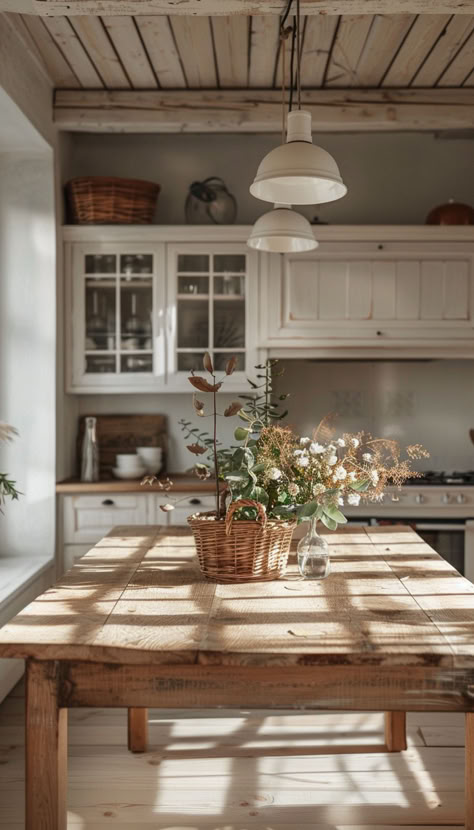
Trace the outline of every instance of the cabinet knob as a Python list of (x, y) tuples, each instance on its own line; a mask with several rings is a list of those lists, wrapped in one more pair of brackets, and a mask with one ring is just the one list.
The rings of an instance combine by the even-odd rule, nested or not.
[(102, 505), (105, 506), (111, 506), (115, 503), (113, 499), (108, 499), (110, 498), (102, 500)]
[(190, 504), (195, 505), (199, 505), (203, 502), (201, 502), (201, 499), (197, 498), (193, 498), (191, 499), (190, 500)]
[(376, 336), (382, 336), (383, 334), (384, 333), (380, 330), (377, 330), (376, 334), (378, 335)]
[(382, 244), (378, 244), (377, 248), (379, 249), (377, 250), (382, 250), (384, 249), (384, 245)]

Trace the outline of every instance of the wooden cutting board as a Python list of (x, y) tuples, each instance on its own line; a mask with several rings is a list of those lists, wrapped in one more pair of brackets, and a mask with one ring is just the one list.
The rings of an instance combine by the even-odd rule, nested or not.
[[(116, 464), (116, 455), (120, 453), (134, 453), (137, 447), (145, 446), (150, 447), (161, 447), (163, 451), (163, 463), (162, 472), (166, 471), (167, 431), (167, 420), (165, 415), (117, 415), (97, 415), (97, 438), (99, 449), (100, 478), (107, 480), (113, 479), (112, 469)], [(90, 417), (92, 414), (80, 416), (77, 440), (77, 473), (80, 477), (82, 446), (84, 434), (86, 417)]]

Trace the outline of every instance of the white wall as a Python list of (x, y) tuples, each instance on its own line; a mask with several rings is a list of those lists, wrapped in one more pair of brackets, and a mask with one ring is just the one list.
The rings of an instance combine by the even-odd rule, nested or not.
[[(334, 155), (349, 189), (348, 196), (327, 206), (300, 208), (310, 219), (317, 213), (324, 221), (341, 224), (422, 224), (431, 208), (452, 198), (474, 203), (474, 142), (470, 140), (440, 140), (429, 134), (326, 134), (313, 137)], [(82, 175), (113, 175), (149, 179), (162, 184), (155, 221), (166, 224), (184, 224), (184, 202), (191, 181), (214, 175), (222, 177), (238, 200), (239, 209), (237, 222), (241, 224), (251, 223), (268, 208), (264, 203), (251, 197), (248, 190), (260, 160), (280, 140), (275, 135), (150, 135), (74, 134), (71, 138), (69, 157), (63, 171), (63, 180)]]
[(339, 432), (364, 429), (379, 437), (392, 437), (403, 445), (419, 442), (424, 444), (431, 454), (431, 458), (417, 462), (417, 469), (474, 470), (474, 448), (469, 437), (469, 429), (474, 427), (474, 361), (433, 361), (399, 362), (395, 361), (315, 362), (300, 360), (281, 361), (286, 373), (278, 381), (278, 391), (290, 392), (288, 420), (300, 434), (309, 435), (324, 415), (332, 412), (337, 413), (336, 425)]
[(21, 435), (13, 444), (0, 446), (0, 468), (10, 474), (24, 494), (19, 501), (7, 504), (4, 516), (0, 516), (0, 551), (4, 554), (54, 554), (55, 532), (55, 383), (56, 352), (55, 329), (56, 300), (54, 192), (52, 151), (46, 146), (36, 153), (0, 153), (0, 418), (16, 426)]

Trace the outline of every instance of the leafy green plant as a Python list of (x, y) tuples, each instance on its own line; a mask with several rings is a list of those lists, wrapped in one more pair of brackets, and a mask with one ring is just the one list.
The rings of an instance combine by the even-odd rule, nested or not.
[[(21, 493), (16, 488), (16, 482), (8, 477), (8, 473), (0, 473), (0, 512), (4, 513), (2, 507), (6, 504), (6, 499), (9, 498), (13, 501), (18, 500)], [(5, 442), (13, 440), (14, 436), (18, 435), (17, 429), (3, 422), (0, 422), (0, 440)]]

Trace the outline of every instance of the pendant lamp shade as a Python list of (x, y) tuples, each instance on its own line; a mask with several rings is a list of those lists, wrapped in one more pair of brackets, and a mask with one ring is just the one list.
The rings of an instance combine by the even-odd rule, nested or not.
[(274, 209), (262, 215), (256, 222), (247, 241), (248, 246), (258, 250), (277, 253), (299, 253), (311, 250), (317, 247), (318, 243), (314, 237), (311, 225), (305, 217), (291, 209), (290, 206), (276, 204)]
[(304, 110), (295, 110), (288, 113), (287, 136), (287, 143), (277, 147), (266, 155), (259, 165), (255, 179), (250, 188), (250, 194), (261, 200), (289, 205), (317, 204), (334, 201), (344, 196), (348, 190), (343, 182), (336, 162), (328, 152), (312, 143), (311, 122), (311, 113)]

